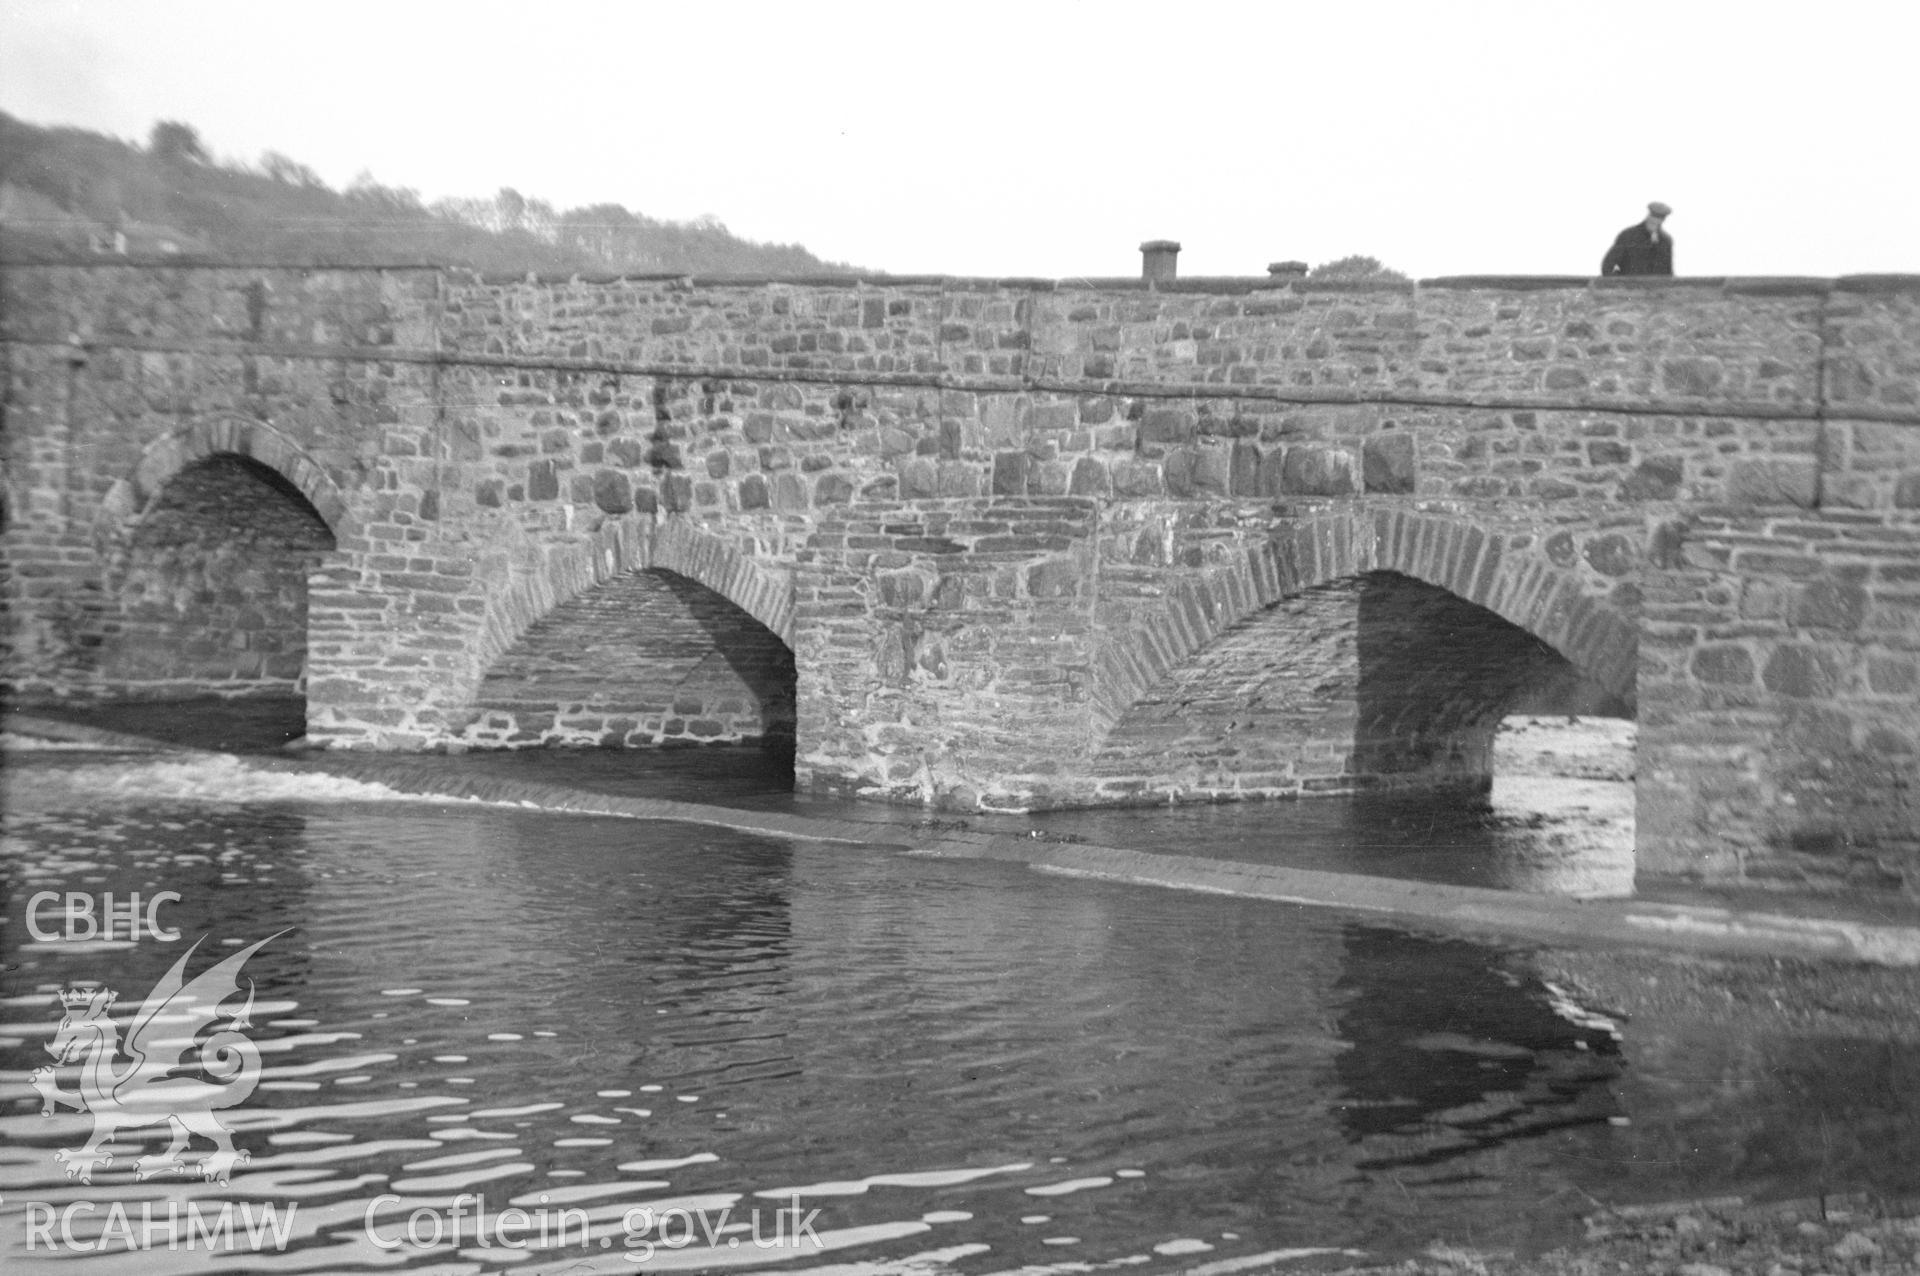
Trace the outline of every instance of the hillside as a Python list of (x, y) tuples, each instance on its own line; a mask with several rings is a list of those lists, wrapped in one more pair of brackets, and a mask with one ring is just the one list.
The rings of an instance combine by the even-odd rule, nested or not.
[(212, 160), (189, 125), (157, 123), (145, 147), (82, 129), (30, 125), (0, 111), (0, 259), (19, 261), (193, 258), (262, 264), (317, 265), (439, 264), (495, 271), (733, 274), (789, 276), (858, 272), (846, 264), (824, 262), (799, 245), (756, 243), (738, 238), (712, 217), (683, 222), (654, 219), (612, 203), (562, 211), (506, 187), (492, 198), (445, 200), (425, 206), (416, 192), (363, 179), (338, 192), (297, 161), (269, 152), (256, 164)]

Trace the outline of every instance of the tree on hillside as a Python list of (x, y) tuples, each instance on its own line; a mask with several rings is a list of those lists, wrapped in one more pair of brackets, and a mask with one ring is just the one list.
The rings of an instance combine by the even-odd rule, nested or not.
[(162, 120), (155, 123), (150, 133), (148, 145), (149, 154), (163, 163), (174, 164), (188, 163), (205, 165), (211, 158), (193, 126), (177, 121)]
[(1362, 255), (1352, 255), (1315, 266), (1309, 273), (1309, 279), (1387, 282), (1409, 282), (1409, 277), (1403, 273), (1384, 266), (1376, 257)]
[(429, 208), (435, 216), (470, 227), (491, 231), (494, 227), (494, 203), (492, 199), (477, 197), (446, 197), (435, 201)]
[(261, 169), (269, 178), (281, 184), (309, 188), (321, 188), (325, 185), (313, 169), (277, 151), (267, 151), (261, 156)]
[(512, 187), (501, 187), (495, 198), (496, 215), (497, 219), (495, 228), (503, 232), (509, 232), (522, 229), (526, 210), (526, 199)]
[(525, 234), (547, 243), (553, 243), (561, 216), (549, 202), (536, 198), (529, 199), (513, 188), (503, 186), (492, 199), (454, 198), (438, 200), (431, 208), (436, 215), (500, 235)]
[(426, 216), (426, 211), (416, 189), (384, 186), (375, 180), (369, 170), (362, 170), (344, 194), (348, 201), (365, 207), (377, 216), (395, 217)]
[(561, 215), (557, 228), (559, 245), (563, 248), (580, 252), (599, 263), (627, 265), (645, 261), (646, 253), (641, 241), (646, 230), (645, 223), (620, 204), (603, 203), (570, 210)]

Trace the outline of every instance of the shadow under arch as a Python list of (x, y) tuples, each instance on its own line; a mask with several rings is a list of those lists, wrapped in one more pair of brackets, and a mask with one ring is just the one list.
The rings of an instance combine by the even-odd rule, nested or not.
[(1105, 720), (1090, 761), (1102, 801), (1154, 802), (1346, 792), (1382, 784), (1486, 787), (1493, 734), (1506, 706), (1556, 680), (1569, 686), (1583, 676), (1632, 711), (1638, 640), (1636, 623), (1574, 574), (1555, 565), (1532, 538), (1480, 526), (1462, 517), (1418, 511), (1358, 509), (1289, 520), (1217, 566), (1177, 578), (1162, 607), (1146, 612), (1104, 652), (1096, 713)]

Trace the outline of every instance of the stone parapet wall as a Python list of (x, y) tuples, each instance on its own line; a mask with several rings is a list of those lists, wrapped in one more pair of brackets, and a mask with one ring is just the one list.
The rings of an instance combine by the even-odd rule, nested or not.
[[(1858, 283), (1677, 282), (1657, 288), (1282, 287), (1221, 294), (942, 282), (690, 287), (684, 280), (491, 283), (455, 273), (9, 269), (8, 339), (45, 349), (82, 339), (88, 388), (120, 385), (77, 408), (118, 417), (245, 411), (306, 442), (324, 467), (352, 480), (384, 462), (410, 485), (430, 481), (448, 507), (509, 510), (539, 528), (567, 504), (608, 512), (805, 510), (865, 499), (1035, 495), (1279, 497), (1375, 492), (1561, 500), (1819, 503), (1828, 495), (1881, 508), (1920, 497), (1907, 426), (1920, 423), (1911, 351), (1920, 334), (1913, 293)], [(435, 413), (426, 431), (402, 429), (400, 388), (424, 368)], [(339, 448), (343, 415), (379, 428), (371, 450)], [(1886, 426), (1879, 433), (1824, 422), (1837, 411)], [(1842, 472), (1870, 455), (1872, 478)]]
[(1911, 424), (1920, 412), (1920, 345), (1916, 345), (1916, 333), (1920, 331), (1920, 291), (1913, 276), (1868, 276), (1840, 281), (1822, 309), (1821, 400), (1832, 416), (1900, 420)]
[(1920, 405), (1920, 371), (1913, 366), (1914, 278), (1827, 280), (1438, 280), (1415, 286), (1296, 283), (1215, 291), (1197, 287), (1151, 291), (1044, 282), (847, 280), (839, 286), (683, 281), (485, 281), (449, 274), (443, 290), (442, 351), (520, 366), (545, 360), (646, 372), (911, 386), (940, 377), (943, 388), (1048, 390), (1056, 380), (1121, 393), (1132, 387), (1196, 398), (1212, 385), (1225, 397), (1312, 401), (1430, 401), (1443, 407), (1521, 398), (1560, 408), (1684, 414), (1690, 409), (1751, 415), (1800, 415), (1821, 402), (1852, 405), (1864, 416), (1910, 417)]
[[(476, 284), (450, 290), (444, 348), (509, 360), (548, 359), (649, 372), (645, 383), (608, 383), (591, 417), (607, 443), (529, 460), (523, 483), (503, 474), (487, 498), (556, 491), (555, 469), (606, 510), (800, 511), (864, 500), (1017, 496), (1285, 498), (1377, 493), (1624, 504), (1667, 500), (1815, 506), (1828, 496), (1878, 509), (1920, 499), (1920, 467), (1908, 453), (1920, 415), (1902, 404), (1916, 382), (1900, 352), (1920, 337), (1907, 296), (1804, 283), (1622, 289), (1584, 286), (1496, 293), (1438, 286), (1414, 290), (1264, 290), (1233, 295), (993, 288), (941, 283), (735, 290), (674, 284)], [(1824, 382), (1838, 377), (1881, 423), (1830, 425), (1818, 409)]]
[(264, 350), (432, 350), (437, 340), (441, 272), (435, 269), (51, 265), (0, 267), (0, 328), (8, 342), (101, 347), (206, 350), (228, 343)]
[(1535, 396), (1643, 411), (1649, 399), (1666, 398), (1670, 411), (1691, 404), (1805, 410), (1819, 398), (1822, 314), (1831, 297), (1844, 297), (1864, 367), (1898, 357), (1901, 295), (1824, 281), (1679, 281), (1629, 288), (1579, 280), (1543, 288), (1521, 280), (1411, 286), (1296, 283), (1238, 291), (1140, 290), (968, 280), (868, 281), (830, 287), (651, 281), (483, 282), (450, 276), (444, 295), (443, 349), (520, 363), (541, 358), (624, 364), (638, 369), (911, 382), (928, 376), (1147, 387), (1217, 386), (1280, 397), (1325, 398)]

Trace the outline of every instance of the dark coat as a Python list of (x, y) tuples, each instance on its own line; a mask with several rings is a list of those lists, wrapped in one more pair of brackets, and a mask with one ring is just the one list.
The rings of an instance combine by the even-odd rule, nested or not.
[(1673, 239), (1663, 228), (1656, 238), (1642, 221), (1621, 231), (1604, 257), (1600, 273), (1604, 276), (1618, 275), (1637, 276), (1672, 276)]

